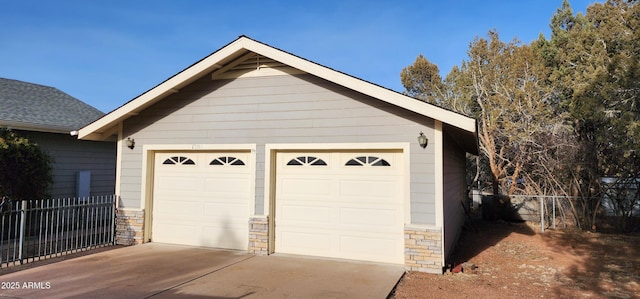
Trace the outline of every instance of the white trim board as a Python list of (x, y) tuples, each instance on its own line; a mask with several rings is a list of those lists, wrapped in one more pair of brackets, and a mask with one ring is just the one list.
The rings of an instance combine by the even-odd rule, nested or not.
[(445, 236), (444, 221), (444, 148), (443, 127), (443, 123), (439, 121), (435, 121), (434, 127), (435, 151), (434, 176), (435, 174), (435, 198), (436, 226), (441, 227), (441, 238), (440, 242), (442, 255), (440, 264), (445, 265), (445, 256), (444, 252), (445, 247), (444, 240)]

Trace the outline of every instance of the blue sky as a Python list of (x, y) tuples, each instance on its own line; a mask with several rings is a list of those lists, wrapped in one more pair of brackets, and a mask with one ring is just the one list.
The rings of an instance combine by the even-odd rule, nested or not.
[[(207, 1), (203, 0), (157, 1), (44, 1), (22, 0), (18, 1), (3, 1), (0, 11), (0, 77), (20, 80), (55, 87), (105, 112), (111, 111), (242, 35), (252, 38), (310, 60), (397, 91), (404, 91), (398, 74), (420, 54), (439, 66), (443, 75), (466, 58), (469, 43), (477, 36), (484, 37), (489, 29), (497, 29), (504, 42), (516, 38), (528, 44), (541, 33), (548, 37), (550, 18), (562, 4), (562, 0), (469, 0), (447, 1), (428, 0), (416, 1), (351, 1), (347, 0), (301, 1)], [(596, 0), (569, 0), (574, 12), (584, 12)]]

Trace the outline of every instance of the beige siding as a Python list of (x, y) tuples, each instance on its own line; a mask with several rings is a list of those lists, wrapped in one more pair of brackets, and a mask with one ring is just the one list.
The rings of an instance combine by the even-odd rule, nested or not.
[(443, 137), (444, 141), (443, 165), (444, 185), (444, 202), (443, 206), (444, 212), (444, 250), (445, 258), (449, 256), (454, 248), (465, 220), (465, 213), (462, 204), (467, 205), (466, 184), (466, 155), (464, 151), (460, 149), (451, 136), (445, 133)]
[(433, 147), (432, 143), (426, 150), (418, 147), (416, 138), (421, 130), (433, 141), (433, 121), (423, 116), (376, 100), (310, 75), (288, 75), (213, 81), (206, 76), (124, 122), (124, 138), (131, 136), (136, 140), (136, 149), (123, 148), (121, 196), (125, 207), (140, 208), (140, 180), (142, 161), (142, 145), (150, 144), (256, 144), (256, 214), (262, 214), (264, 207), (263, 193), (264, 179), (264, 145), (268, 143), (356, 143), (379, 142), (411, 142), (411, 214), (413, 223), (435, 224), (435, 214), (433, 203), (434, 190), (433, 165)]
[(98, 195), (105, 195), (114, 194), (115, 190), (116, 146), (114, 142), (102, 142), (78, 140), (74, 137), (67, 134), (44, 133), (38, 132), (22, 132), (31, 140), (39, 144), (54, 160), (52, 167), (52, 171), (54, 183), (50, 191), (52, 198), (76, 197), (76, 188), (77, 172), (87, 170), (91, 171), (91, 196)]

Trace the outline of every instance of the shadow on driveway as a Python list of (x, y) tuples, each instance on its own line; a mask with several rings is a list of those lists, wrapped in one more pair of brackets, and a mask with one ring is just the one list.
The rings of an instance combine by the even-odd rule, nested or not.
[(293, 297), (354, 298), (386, 298), (405, 271), (403, 265), (395, 265), (281, 255), (255, 256), (244, 252), (153, 243), (111, 250), (3, 275), (2, 282), (16, 282), (16, 288), (2, 290), (2, 297), (29, 298), (271, 298)]

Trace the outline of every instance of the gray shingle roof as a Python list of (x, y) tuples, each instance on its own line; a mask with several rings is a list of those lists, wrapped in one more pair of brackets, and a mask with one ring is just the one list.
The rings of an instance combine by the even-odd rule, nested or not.
[(85, 103), (55, 88), (11, 79), (0, 78), (0, 127), (8, 127), (16, 129), (63, 133), (78, 129), (101, 117), (104, 113)]

